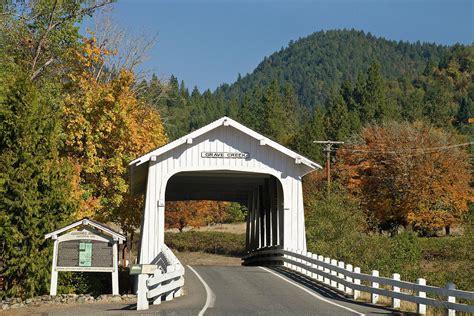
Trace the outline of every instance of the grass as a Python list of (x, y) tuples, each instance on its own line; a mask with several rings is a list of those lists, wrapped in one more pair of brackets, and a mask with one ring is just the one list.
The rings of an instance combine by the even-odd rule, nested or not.
[(204, 231), (200, 232), (196, 231), (188, 231), (179, 233), (165, 232), (165, 244), (171, 248), (181, 252), (203, 252), (207, 253), (231, 256), (243, 256), (245, 253), (245, 234), (235, 234), (222, 232)]

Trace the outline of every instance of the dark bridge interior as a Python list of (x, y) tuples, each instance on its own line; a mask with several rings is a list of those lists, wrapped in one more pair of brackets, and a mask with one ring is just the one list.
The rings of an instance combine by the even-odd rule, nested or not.
[(250, 195), (256, 187), (265, 186), (265, 182), (270, 180), (272, 176), (267, 174), (235, 172), (227, 171), (223, 172), (210, 171), (206, 172), (183, 172), (174, 176), (169, 180), (166, 191), (166, 201), (196, 200), (205, 200), (228, 201), (238, 202), (245, 205), (247, 204)]

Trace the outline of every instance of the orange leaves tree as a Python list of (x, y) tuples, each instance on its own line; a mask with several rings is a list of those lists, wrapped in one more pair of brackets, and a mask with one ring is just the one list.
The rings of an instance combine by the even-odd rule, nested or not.
[(459, 136), (439, 129), (431, 128), (420, 123), (390, 123), (383, 126), (370, 126), (363, 129), (354, 142), (339, 149), (337, 154), (339, 161), (337, 169), (338, 175), (351, 191), (361, 196), (364, 208), (368, 211), (370, 222), (373, 226), (386, 230), (394, 230), (401, 226), (409, 225), (424, 234), (431, 234), (440, 229), (460, 222), (468, 210), (468, 202), (471, 197), (469, 155), (462, 146), (451, 146), (462, 142)]
[(230, 221), (231, 214), (229, 213), (232, 203), (228, 202), (204, 200), (192, 200), (190, 201), (174, 201), (166, 202), (166, 209), (165, 224), (167, 228), (175, 228), (181, 231), (186, 227), (198, 227), (210, 224), (218, 224)]
[(81, 204), (79, 217), (90, 216), (105, 220), (115, 220), (127, 231), (139, 224), (140, 216), (140, 199), (134, 199), (128, 196), (128, 186), (127, 182), (128, 162), (142, 154), (164, 144), (167, 140), (159, 114), (138, 100), (133, 89), (134, 77), (132, 73), (124, 70), (109, 82), (101, 81), (97, 69), (102, 67), (104, 60), (111, 52), (97, 47), (94, 39), (84, 39), (79, 49), (74, 52), (76, 63), (72, 65), (69, 74), (69, 85), (66, 96), (63, 116), (65, 136), (65, 154), (72, 159), (76, 167)]

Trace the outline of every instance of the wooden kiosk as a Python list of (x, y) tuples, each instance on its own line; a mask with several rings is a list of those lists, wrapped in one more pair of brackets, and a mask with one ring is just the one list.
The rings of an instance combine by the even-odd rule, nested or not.
[(90, 272), (108, 272), (112, 273), (112, 295), (119, 295), (118, 270), (118, 244), (122, 244), (126, 239), (123, 235), (107, 227), (102, 224), (87, 218), (84, 218), (60, 229), (45, 235), (45, 239), (51, 238), (54, 242), (50, 292), (50, 295), (57, 295), (57, 280), (59, 271)]

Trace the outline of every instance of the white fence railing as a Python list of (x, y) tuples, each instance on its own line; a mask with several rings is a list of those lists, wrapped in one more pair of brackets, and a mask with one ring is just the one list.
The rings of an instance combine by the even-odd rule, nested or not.
[[(400, 280), (400, 274), (394, 273), (391, 278), (379, 276), (379, 271), (373, 270), (371, 274), (361, 273), (360, 268), (323, 256), (305, 252), (273, 248), (266, 248), (253, 253), (243, 258), (246, 264), (282, 264), (286, 267), (302, 274), (324, 285), (332, 288), (356, 299), (360, 298), (360, 292), (366, 292), (371, 294), (371, 303), (376, 304), (379, 299), (379, 295), (390, 297), (392, 301), (390, 305), (394, 308), (400, 308), (400, 301), (406, 301), (416, 303), (418, 314), (426, 314), (426, 305), (446, 309), (449, 316), (454, 316), (456, 311), (474, 313), (474, 307), (471, 303), (467, 304), (456, 303), (456, 299), (462, 299), (474, 301), (474, 292), (457, 290), (454, 284), (450, 283), (444, 288), (426, 285), (426, 280), (421, 278), (415, 283)], [(427, 293), (435, 295), (440, 299), (427, 297)], [(401, 289), (407, 290), (402, 293)]]
[(138, 278), (141, 278), (141, 283), (139, 280), (139, 285), (137, 293), (137, 310), (145, 310), (149, 308), (149, 302), (152, 301), (154, 305), (160, 304), (163, 301), (168, 301), (173, 299), (182, 295), (182, 288), (184, 284), (184, 276), (185, 270), (181, 263), (167, 246), (163, 244), (162, 251), (162, 255), (157, 263), (159, 267), (152, 275), (142, 274), (138, 275)]

